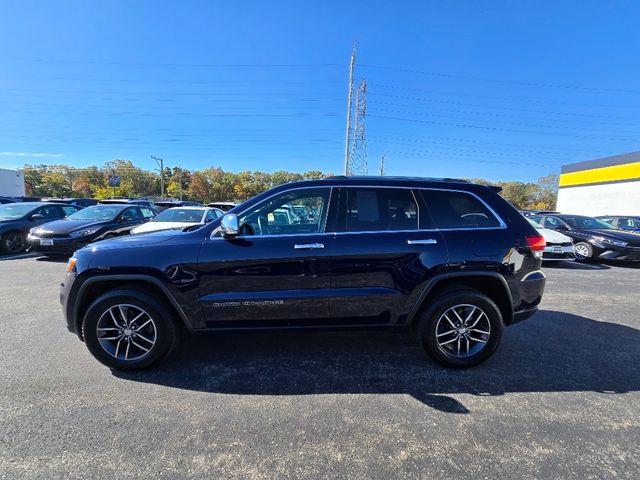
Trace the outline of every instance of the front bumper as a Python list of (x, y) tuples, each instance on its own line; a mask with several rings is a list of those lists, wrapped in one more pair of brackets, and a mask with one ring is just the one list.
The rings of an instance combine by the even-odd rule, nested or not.
[(70, 254), (92, 242), (84, 238), (42, 238), (29, 234), (27, 237), (27, 241), (29, 245), (30, 251), (33, 251), (45, 253), (61, 253)]
[(604, 260), (631, 261), (640, 261), (640, 247), (622, 247), (606, 245), (597, 245), (601, 250), (597, 257), (598, 258)]

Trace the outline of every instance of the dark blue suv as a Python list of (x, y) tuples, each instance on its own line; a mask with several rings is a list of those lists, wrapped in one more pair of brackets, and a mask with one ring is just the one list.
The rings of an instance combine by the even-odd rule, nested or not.
[(222, 218), (192, 230), (162, 232), (103, 241), (78, 250), (70, 260), (60, 295), (69, 330), (77, 334), (100, 362), (112, 368), (126, 370), (144, 368), (167, 356), (183, 331), (203, 331), (239, 329), (413, 328), (421, 345), (436, 360), (448, 366), (467, 367), (483, 361), (497, 349), (504, 327), (530, 317), (538, 308), (546, 278), (540, 270), (544, 240), (530, 224), (492, 188), (458, 180), (442, 179), (374, 177), (333, 177), (328, 179), (286, 184), (266, 192), (234, 208)]

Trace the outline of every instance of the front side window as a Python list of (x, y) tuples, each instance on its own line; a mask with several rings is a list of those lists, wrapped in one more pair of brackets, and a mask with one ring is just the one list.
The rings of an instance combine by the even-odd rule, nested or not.
[(420, 190), (429, 211), (433, 217), (436, 227), (440, 229), (481, 228), (495, 228), (500, 226), (500, 222), (481, 200), (474, 196), (468, 193), (459, 191), (437, 190)]
[(58, 218), (62, 216), (57, 206), (48, 206), (42, 207), (35, 213), (41, 214), (46, 219), (51, 219)]
[(149, 219), (153, 218), (155, 214), (154, 213), (150, 208), (145, 207), (141, 207), (140, 210), (142, 214), (145, 219)]
[(640, 228), (640, 220), (632, 218), (624, 217), (625, 218), (620, 218), (619, 221), (618, 226), (628, 228)]
[(71, 215), (77, 211), (79, 209), (73, 206), (63, 206), (61, 207), (63, 211), (65, 216)]
[(346, 209), (344, 223), (344, 231), (348, 232), (417, 230), (419, 226), (418, 209), (415, 198), (411, 190), (395, 188), (345, 188), (342, 194), (346, 196)]
[(560, 228), (566, 226), (565, 222), (564, 222), (557, 218), (553, 217), (545, 217), (543, 225), (548, 228), (555, 229)]
[[(251, 208), (239, 217), (240, 235), (287, 235), (319, 233), (323, 231), (330, 196), (331, 188), (312, 188), (291, 191), (277, 195)], [(306, 217), (301, 213), (310, 212)]]
[(139, 219), (142, 215), (141, 214), (138, 210), (137, 208), (128, 208), (123, 213), (122, 212), (121, 219), (125, 221), (130, 221)]

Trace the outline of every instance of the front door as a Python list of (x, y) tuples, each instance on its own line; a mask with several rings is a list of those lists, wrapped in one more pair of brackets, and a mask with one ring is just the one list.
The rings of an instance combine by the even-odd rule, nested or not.
[(332, 285), (331, 314), (335, 322), (358, 325), (389, 325), (403, 322), (416, 302), (423, 286), (435, 273), (435, 266), (447, 264), (447, 248), (440, 233), (434, 229), (429, 214), (411, 189), (396, 188), (354, 187), (341, 189), (339, 220), (331, 266)]
[(328, 314), (330, 281), (328, 270), (328, 259), (332, 251), (334, 233), (325, 233), (331, 204), (334, 200), (331, 187), (301, 188), (274, 195), (238, 214), (241, 235), (227, 240), (216, 232), (202, 246), (198, 267), (200, 278), (200, 301), (206, 317), (207, 327), (228, 326), (274, 327), (283, 326), (305, 326), (319, 322)]

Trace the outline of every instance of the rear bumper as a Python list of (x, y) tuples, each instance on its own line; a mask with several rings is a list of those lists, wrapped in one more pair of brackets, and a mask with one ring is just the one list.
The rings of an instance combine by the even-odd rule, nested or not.
[(514, 324), (529, 318), (537, 312), (540, 303), (543, 295), (546, 282), (546, 276), (541, 270), (537, 270), (531, 272), (524, 276), (520, 282), (520, 304), (515, 306), (512, 320), (510, 324)]
[(561, 260), (575, 260), (575, 251), (573, 245), (564, 245), (566, 246), (552, 244), (546, 246), (543, 252), (542, 260), (545, 261), (552, 260), (556, 261)]

